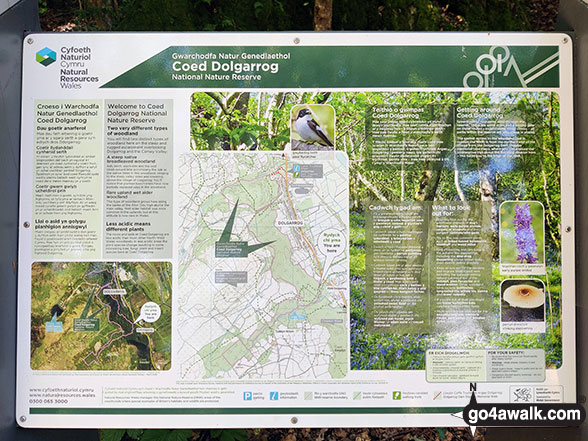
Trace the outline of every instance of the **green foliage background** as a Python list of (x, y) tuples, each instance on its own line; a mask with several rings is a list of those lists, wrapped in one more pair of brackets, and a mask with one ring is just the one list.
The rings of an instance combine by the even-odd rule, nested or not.
[[(313, 29), (313, 13), (314, 1), (308, 0), (77, 0), (40, 0), (42, 14), (48, 10), (77, 9), (78, 30), (163, 31), (283, 31), (292, 30), (309, 31)], [(366, 0), (359, 2), (352, 0), (335, 0), (333, 4), (332, 30), (361, 30), (368, 31), (389, 30), (410, 31), (459, 30), (482, 31), (530, 30), (528, 4), (522, 0), (449, 0), (445, 2), (432, 0)]]

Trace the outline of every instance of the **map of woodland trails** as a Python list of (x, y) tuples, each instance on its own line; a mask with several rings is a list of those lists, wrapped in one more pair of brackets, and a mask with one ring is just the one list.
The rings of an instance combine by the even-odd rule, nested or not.
[(197, 151), (180, 157), (179, 206), (180, 218), (178, 324), (178, 363), (183, 379), (220, 378), (342, 378), (348, 369), (348, 203), (348, 162), (345, 152), (331, 152), (313, 159), (296, 159), (282, 152), (225, 152)]
[[(31, 368), (39, 370), (165, 370), (171, 368), (171, 264), (167, 262), (121, 262), (115, 263), (93, 262), (37, 262), (32, 264), (31, 333)], [(161, 311), (159, 317), (152, 315), (145, 319), (141, 312), (145, 304)]]

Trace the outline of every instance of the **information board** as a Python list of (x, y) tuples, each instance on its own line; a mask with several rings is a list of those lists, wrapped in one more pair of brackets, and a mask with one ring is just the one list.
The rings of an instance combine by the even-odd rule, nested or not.
[(572, 47), (565, 34), (405, 34), (401, 33), (271, 34), (35, 34), (24, 39), (19, 258), (17, 420), (25, 427), (81, 427), (460, 426), (464, 422), (455, 416), (469, 401), (472, 389), (480, 402), (547, 403), (575, 401), (574, 245)]

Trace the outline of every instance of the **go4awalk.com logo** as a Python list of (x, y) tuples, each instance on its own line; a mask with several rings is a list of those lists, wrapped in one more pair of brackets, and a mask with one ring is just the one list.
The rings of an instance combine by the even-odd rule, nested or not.
[(44, 48), (36, 53), (36, 61), (45, 66), (48, 66), (56, 61), (56, 52), (51, 49), (47, 47)]

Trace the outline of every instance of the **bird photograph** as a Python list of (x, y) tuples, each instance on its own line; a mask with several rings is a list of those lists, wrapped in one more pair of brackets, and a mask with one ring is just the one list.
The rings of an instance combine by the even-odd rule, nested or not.
[(333, 107), (329, 105), (319, 104), (310, 104), (301, 106), (293, 106), (291, 113), (291, 146), (292, 150), (334, 150), (335, 126), (335, 113)]

